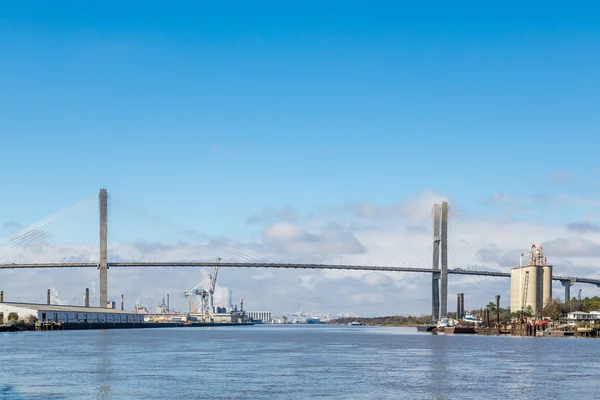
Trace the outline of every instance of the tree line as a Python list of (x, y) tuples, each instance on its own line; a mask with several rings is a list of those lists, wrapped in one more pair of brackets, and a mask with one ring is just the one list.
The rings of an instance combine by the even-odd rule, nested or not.
[[(594, 296), (581, 299), (573, 298), (569, 301), (565, 303), (559, 298), (553, 298), (541, 311), (537, 317), (548, 318), (555, 321), (559, 319), (561, 315), (574, 311), (590, 312), (591, 311), (600, 311), (600, 297)], [(431, 322), (431, 315), (418, 316), (411, 315), (407, 316), (384, 316), (367, 318), (365, 317), (340, 318), (329, 321), (329, 323), (336, 324), (347, 324), (354, 321), (357, 321), (365, 325), (396, 326), (407, 326), (422, 325)], [(511, 313), (509, 308), (504, 308), (500, 307), (500, 322), (509, 322), (522, 316), (531, 317), (536, 316), (530, 306), (522, 312)], [(490, 311), (490, 318), (491, 322), (495, 322), (497, 317), (495, 302), (489, 302), (484, 309), (478, 309), (472, 310), (472, 314), (477, 317), (483, 319), (483, 315), (482, 311), (485, 309)], [(456, 319), (456, 312), (448, 312), (448, 318), (452, 319)]]

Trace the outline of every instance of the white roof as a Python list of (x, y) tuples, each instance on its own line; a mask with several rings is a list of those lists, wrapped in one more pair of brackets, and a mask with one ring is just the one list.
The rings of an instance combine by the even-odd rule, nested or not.
[(29, 309), (38, 311), (61, 312), (95, 313), (116, 314), (137, 314), (133, 311), (123, 311), (115, 309), (108, 308), (94, 307), (88, 307), (65, 305), (53, 305), (30, 303), (17, 303), (6, 302), (0, 303), (0, 307), (4, 305)]

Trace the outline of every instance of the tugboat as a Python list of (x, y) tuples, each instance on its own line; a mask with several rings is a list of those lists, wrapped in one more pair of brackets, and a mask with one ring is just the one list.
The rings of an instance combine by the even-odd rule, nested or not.
[(436, 327), (437, 326), (432, 324), (429, 324), (425, 325), (418, 325), (417, 327), (417, 331), (422, 332), (429, 332), (433, 331)]

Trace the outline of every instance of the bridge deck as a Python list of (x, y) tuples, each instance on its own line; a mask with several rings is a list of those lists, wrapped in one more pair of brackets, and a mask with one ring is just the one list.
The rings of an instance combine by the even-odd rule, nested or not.
[[(250, 263), (220, 262), (219, 266), (225, 268), (272, 268), (295, 269), (317, 269), (371, 271), (398, 272), (431, 273), (438, 273), (441, 271), (428, 268), (414, 268), (410, 267), (345, 265), (317, 264), (273, 263)], [(190, 267), (215, 267), (215, 262), (113, 262), (108, 264), (108, 268), (140, 268), (165, 267), (169, 268)], [(98, 268), (98, 263), (42, 263), (40, 264), (0, 264), (0, 269), (20, 269), (43, 268)], [(470, 270), (457, 268), (448, 270), (448, 274), (469, 275), (500, 277), (510, 277), (510, 273), (506, 272), (475, 270)], [(571, 281), (581, 283), (585, 283), (600, 286), (600, 279), (558, 276), (555, 275), (551, 278), (556, 281)]]

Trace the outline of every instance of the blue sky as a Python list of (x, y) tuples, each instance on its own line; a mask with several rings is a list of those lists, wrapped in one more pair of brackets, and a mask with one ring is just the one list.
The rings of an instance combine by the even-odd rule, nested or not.
[(2, 175), (0, 222), (30, 223), (95, 194), (102, 186), (118, 197), (209, 234), (244, 238), (258, 233), (245, 222), (251, 215), (289, 205), (302, 215), (333, 207), (363, 202), (382, 205), (402, 202), (429, 190), (447, 198), (464, 213), (474, 216), (499, 215), (513, 219), (531, 218), (532, 210), (549, 222), (565, 224), (590, 217), (591, 209), (553, 200), (558, 197), (593, 203), (598, 199), (600, 103), (600, 26), (596, 4), (502, 3), (501, 7), (472, 2), (460, 6), (431, 2), (425, 6), (346, 2), (310, 3), (287, 7), (278, 2), (253, 7), (232, 3), (227, 7), (189, 3), (108, 2), (100, 6), (74, 2), (49, 5), (45, 2), (3, 6), (0, 15), (0, 168)]
[(260, 207), (290, 203), (300, 208), (357, 201), (391, 202), (428, 188), (451, 196), (466, 207), (479, 207), (480, 200), (497, 192), (550, 191), (554, 188), (525, 185), (526, 178), (543, 179), (555, 170), (568, 170), (584, 182), (594, 168), (599, 118), (596, 112), (600, 93), (596, 71), (600, 68), (599, 27), (591, 8), (537, 7), (481, 8), (473, 5), (448, 9), (432, 4), (427, 8), (350, 3), (288, 8), (271, 4), (260, 7), (163, 6), (107, 3), (103, 8), (75, 4), (51, 7), (41, 2), (37, 5), (4, 7), (0, 21), (0, 42), (4, 61), (0, 66), (3, 156), (4, 188), (10, 195), (1, 212), (4, 218), (28, 219), (32, 212), (51, 212), (94, 194), (99, 186), (181, 221), (186, 210), (226, 219), (229, 226)]

